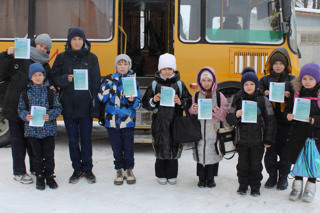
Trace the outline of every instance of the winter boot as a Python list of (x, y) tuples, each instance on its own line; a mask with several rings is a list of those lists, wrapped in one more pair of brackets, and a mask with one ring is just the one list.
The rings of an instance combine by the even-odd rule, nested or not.
[(130, 168), (126, 170), (124, 174), (125, 178), (126, 178), (127, 184), (134, 184), (136, 183), (136, 179), (133, 173), (132, 168)]
[(53, 175), (49, 175), (51, 176), (46, 177), (46, 184), (50, 187), (48, 188), (54, 189), (58, 188), (58, 185), (54, 179), (56, 177)]
[(84, 176), (86, 177), (88, 183), (96, 183), (96, 178), (92, 171), (90, 170), (84, 172)]
[(45, 188), (45, 180), (44, 176), (40, 175), (39, 174), (36, 178), (36, 189), (40, 190), (44, 190)]
[(303, 181), (301, 180), (294, 180), (293, 184), (292, 185), (292, 190), (289, 197), (289, 200), (296, 201), (301, 197), (303, 189)]
[(69, 183), (73, 183), (74, 184), (79, 182), (79, 180), (83, 174), (83, 171), (81, 170), (74, 170), (73, 174), (72, 175), (69, 179)]
[(260, 195), (260, 189), (258, 188), (251, 188), (251, 196), (255, 197), (259, 197)]
[(199, 188), (203, 188), (206, 187), (206, 180), (199, 180), (198, 185)]
[(277, 189), (280, 190), (286, 190), (288, 186), (288, 184), (287, 175), (279, 175), (279, 179), (277, 185)]
[(243, 185), (240, 185), (237, 191), (237, 194), (244, 195), (248, 194), (247, 193), (247, 191), (248, 187)]
[(124, 176), (124, 169), (122, 168), (120, 169), (118, 169), (116, 174), (116, 178), (114, 180), (114, 184), (117, 185), (121, 185), (123, 184)]
[(277, 174), (270, 174), (270, 175), (267, 181), (266, 182), (264, 187), (268, 189), (270, 189), (277, 185)]
[(207, 186), (208, 188), (212, 188), (216, 187), (216, 183), (215, 183), (214, 179), (210, 180), (207, 180)]
[(305, 188), (305, 190), (302, 196), (302, 201), (310, 203), (313, 201), (315, 195), (316, 189), (316, 183), (313, 183), (309, 181), (307, 181)]

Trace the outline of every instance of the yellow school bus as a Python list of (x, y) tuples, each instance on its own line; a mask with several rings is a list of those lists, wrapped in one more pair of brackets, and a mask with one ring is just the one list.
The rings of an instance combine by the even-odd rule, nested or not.
[[(282, 47), (288, 50), (291, 60), (293, 73), (295, 76), (299, 72), (297, 39), (294, 4), (293, 0), (56, 0), (13, 0), (2, 3), (0, 10), (0, 50), (3, 51), (12, 46), (14, 37), (32, 37), (38, 34), (47, 33), (52, 37), (53, 43), (50, 55), (52, 65), (56, 56), (64, 50), (68, 27), (79, 26), (85, 30), (86, 35), (92, 46), (91, 51), (98, 56), (102, 76), (115, 72), (114, 59), (119, 53), (126, 53), (132, 58), (133, 64), (132, 68), (137, 74), (137, 79), (143, 92), (147, 86), (151, 84), (154, 74), (157, 70), (158, 59), (161, 54), (168, 52), (174, 54), (177, 60), (177, 67), (183, 80), (192, 94), (197, 90), (196, 77), (199, 70), (206, 66), (212, 66), (216, 72), (218, 83), (218, 87), (227, 97), (239, 89), (241, 72), (243, 68), (249, 66), (255, 69), (259, 78), (264, 74), (264, 68), (268, 55), (276, 48)], [(141, 108), (137, 112), (137, 129), (142, 129), (148, 133), (151, 122), (151, 114)], [(0, 115), (0, 140), (8, 141), (7, 123)], [(149, 142), (151, 139), (141, 139), (140, 142)], [(140, 137), (136, 137), (136, 142)]]

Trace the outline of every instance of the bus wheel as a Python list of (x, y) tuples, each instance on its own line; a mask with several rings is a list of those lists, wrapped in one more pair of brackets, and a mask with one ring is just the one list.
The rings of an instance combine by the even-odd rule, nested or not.
[(0, 109), (0, 147), (2, 147), (6, 146), (10, 144), (9, 125), (8, 120), (4, 119), (2, 116), (1, 111), (1, 107)]

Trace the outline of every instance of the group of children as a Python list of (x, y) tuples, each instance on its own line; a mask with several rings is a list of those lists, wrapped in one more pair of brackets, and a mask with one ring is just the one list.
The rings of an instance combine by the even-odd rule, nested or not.
[[(220, 126), (224, 120), (236, 127), (238, 160), (237, 171), (239, 186), (237, 193), (244, 196), (250, 186), (252, 196), (259, 196), (263, 171), (262, 159), (266, 148), (264, 163), (269, 176), (264, 188), (272, 188), (276, 185), (278, 190), (285, 190), (288, 186), (287, 178), (292, 164), (294, 165), (307, 137), (315, 138), (319, 150), (320, 109), (318, 105), (320, 73), (320, 66), (312, 63), (303, 66), (298, 77), (291, 76), (291, 63), (287, 51), (281, 48), (275, 49), (269, 56), (265, 70), (267, 75), (259, 81), (254, 70), (246, 67), (242, 72), (241, 90), (233, 96), (231, 107), (223, 94), (217, 91), (217, 81), (214, 69), (210, 67), (204, 67), (198, 72), (197, 81), (199, 92), (197, 96), (191, 96), (186, 86), (181, 80), (174, 55), (166, 53), (160, 56), (157, 71), (153, 82), (147, 89), (142, 98), (139, 86), (136, 82), (137, 95), (128, 97), (124, 93), (123, 79), (127, 77), (135, 77), (135, 73), (131, 70), (132, 62), (129, 56), (122, 54), (115, 58), (115, 72), (100, 85), (100, 72), (96, 56), (76, 62), (81, 55), (87, 55), (91, 47), (81, 28), (70, 28), (68, 34), (68, 40), (65, 53), (61, 53), (53, 65), (53, 84), (60, 88), (60, 97), (46, 79), (48, 74), (41, 63), (31, 63), (28, 76), (31, 81), (19, 97), (17, 114), (24, 122), (24, 134), (31, 146), (34, 159), (32, 163), (37, 180), (36, 188), (41, 190), (45, 189), (45, 179), (48, 186), (54, 189), (58, 187), (54, 179), (54, 136), (56, 136), (56, 119), (62, 112), (68, 134), (70, 155), (74, 172), (68, 181), (75, 184), (81, 176), (85, 176), (90, 184), (97, 181), (92, 172), (92, 150), (91, 139), (92, 117), (96, 117), (94, 109), (97, 99), (105, 104), (105, 124), (113, 152), (116, 175), (113, 184), (122, 185), (125, 179), (128, 184), (134, 184), (136, 179), (133, 173), (134, 163), (134, 130), (136, 119), (136, 109), (142, 104), (144, 108), (153, 112), (151, 130), (153, 139), (152, 143), (156, 158), (155, 167), (155, 174), (160, 184), (177, 184), (178, 160), (182, 154), (183, 145), (173, 140), (173, 124), (176, 117), (183, 116), (183, 112), (187, 111), (191, 114), (198, 114), (198, 99), (212, 99), (212, 118), (201, 120), (202, 139), (193, 145), (194, 157), (197, 164), (198, 187), (216, 187), (214, 178), (218, 173), (219, 162), (222, 158), (216, 153), (215, 143)], [(297, 201), (300, 197), (307, 202), (312, 202), (316, 191), (315, 178), (308, 179), (303, 193), (303, 177), (295, 176), (289, 200)], [(311, 99), (311, 106), (309, 123), (293, 120), (293, 103), (296, 96)], [(74, 75), (72, 69), (83, 69), (84, 63), (89, 71), (90, 80), (89, 93), (77, 90), (72, 86)], [(257, 123), (242, 122), (243, 111), (242, 100), (257, 102)], [(284, 103), (269, 102), (270, 82), (285, 82)], [(33, 117), (29, 111), (32, 106), (46, 107), (46, 112), (43, 116), (45, 122), (43, 127), (34, 127), (29, 125)], [(160, 105), (162, 87), (171, 87), (175, 90), (174, 107)], [(72, 96), (79, 97), (80, 103), (71, 102)], [(81, 148), (79, 148), (79, 134), (80, 130)], [(73, 111), (78, 111), (76, 117)]]

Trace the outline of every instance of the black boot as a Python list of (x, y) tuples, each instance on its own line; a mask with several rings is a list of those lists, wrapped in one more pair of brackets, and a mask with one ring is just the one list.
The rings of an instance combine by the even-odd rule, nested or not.
[(199, 188), (203, 188), (206, 187), (206, 181), (204, 180), (199, 180), (198, 185)]
[(36, 178), (36, 189), (40, 190), (44, 190), (45, 188), (45, 180), (44, 176), (40, 175), (39, 174)]
[(270, 174), (269, 178), (268, 179), (265, 184), (265, 188), (270, 189), (277, 185), (277, 174)]
[(51, 176), (46, 177), (46, 184), (50, 187), (48, 188), (54, 189), (58, 188), (58, 185), (54, 179), (56, 177), (53, 175), (49, 175)]
[(279, 175), (279, 180), (277, 184), (277, 189), (280, 190), (286, 190), (288, 186), (288, 184), (287, 175)]
[(216, 187), (216, 183), (215, 183), (214, 179), (210, 180), (207, 180), (207, 186), (208, 188), (212, 188)]
[(238, 194), (242, 195), (246, 195), (248, 187), (243, 185), (240, 185), (237, 191)]
[(251, 188), (251, 196), (255, 197), (259, 197), (260, 195), (260, 189), (258, 188)]

